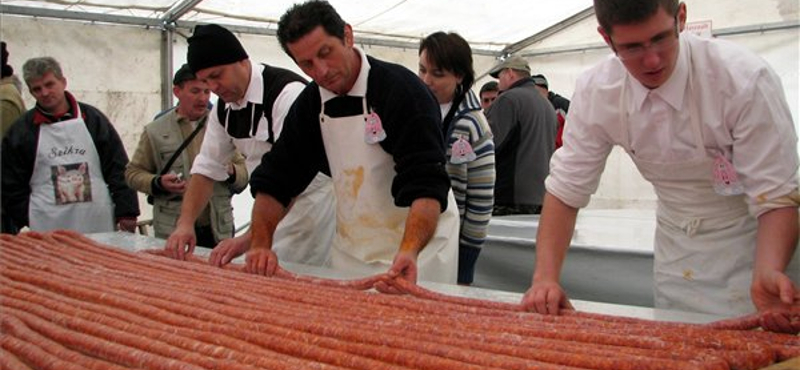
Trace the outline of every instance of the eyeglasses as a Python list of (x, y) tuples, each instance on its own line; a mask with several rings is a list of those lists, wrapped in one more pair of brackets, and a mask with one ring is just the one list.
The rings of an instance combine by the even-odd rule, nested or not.
[(670, 30), (657, 35), (651, 39), (649, 43), (640, 43), (615, 46), (612, 39), (612, 45), (615, 52), (619, 59), (625, 61), (641, 59), (649, 50), (655, 53), (660, 53), (669, 50), (676, 45), (679, 37), (678, 24), (676, 15), (674, 28)]

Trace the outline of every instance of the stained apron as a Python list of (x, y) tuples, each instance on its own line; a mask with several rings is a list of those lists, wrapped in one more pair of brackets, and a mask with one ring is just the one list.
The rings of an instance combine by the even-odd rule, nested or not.
[[(391, 184), (396, 175), (394, 159), (377, 143), (369, 144), (365, 141), (365, 131), (369, 115), (365, 97), (362, 97), (362, 114), (346, 117), (333, 118), (326, 115), (323, 107), (320, 117), (320, 124), (326, 152), (332, 175), (336, 197), (336, 233), (331, 247), (328, 265), (334, 269), (369, 275), (386, 272), (390, 267), (402, 241), (409, 209), (395, 206), (391, 192)], [(419, 254), (417, 263), (419, 280), (447, 283), (455, 283), (456, 279), (458, 256), (458, 211), (453, 193), (449, 190), (447, 210), (440, 215), (435, 235)]]
[[(715, 193), (713, 181), (714, 160), (704, 146), (701, 117), (692, 88), (693, 76), (689, 72), (689, 104), (695, 149), (693, 156), (687, 160), (671, 162), (649, 161), (637, 157), (631, 148), (627, 113), (623, 114), (622, 144), (645, 179), (653, 184), (658, 197), (655, 239), (654, 272), (654, 296), (655, 308), (699, 312), (727, 316), (735, 316), (754, 312), (755, 308), (750, 297), (750, 292), (756, 245), (757, 220), (750, 214), (743, 194), (725, 196)], [(626, 91), (628, 84), (627, 79), (623, 85), (620, 101), (620, 111), (625, 113)]]

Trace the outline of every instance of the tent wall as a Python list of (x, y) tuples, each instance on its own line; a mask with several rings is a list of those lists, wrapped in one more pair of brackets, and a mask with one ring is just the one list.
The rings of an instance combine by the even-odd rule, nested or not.
[[(52, 56), (60, 62), (67, 81), (67, 89), (75, 95), (77, 99), (95, 106), (107, 115), (121, 136), (129, 156), (133, 155), (144, 125), (150, 122), (155, 114), (161, 111), (161, 50), (162, 30), (153, 28), (114, 25), (50, 19), (2, 15), (0, 27), (0, 36), (7, 42), (10, 53), (10, 62), (21, 79), (23, 62), (31, 57)], [(303, 74), (283, 51), (275, 37), (246, 34), (237, 34), (248, 53), (252, 61), (287, 68)], [(417, 50), (372, 46), (368, 46), (364, 49), (369, 55), (401, 64), (415, 72), (418, 64)], [(187, 41), (188, 30), (180, 30), (173, 38), (173, 66), (175, 70), (186, 61)], [(475, 55), (475, 71), (487, 71), (495, 62), (493, 57)], [(142, 218), (150, 218), (152, 211), (141, 195)], [(27, 91), (23, 91), (23, 97), (28, 107), (33, 107), (35, 100)], [(246, 205), (237, 211), (237, 220), (248, 219)], [(249, 193), (238, 196), (249, 199)]]
[[(23, 62), (30, 57), (48, 55), (60, 60), (68, 81), (68, 89), (81, 100), (94, 105), (107, 114), (121, 135), (129, 154), (133, 153), (143, 126), (161, 109), (162, 30), (154, 28), (3, 15), (0, 19), (0, 37), (9, 44), (12, 65), (21, 78)], [(798, 91), (800, 67), (800, 30), (796, 26), (800, 13), (800, 4), (795, 0), (744, 0), (735, 2), (723, 1), (687, 0), (689, 23), (711, 21), (714, 32), (724, 32), (720, 37), (740, 43), (766, 59), (780, 75), (795, 123), (800, 122), (800, 95)], [(552, 90), (568, 98), (572, 96), (577, 78), (582, 72), (610, 54), (597, 33), (595, 17), (590, 17), (518, 52), (529, 60), (534, 73), (543, 73), (548, 77)], [(654, 206), (655, 196), (650, 186), (640, 176), (628, 157), (620, 151), (614, 151), (609, 158), (600, 186), (589, 207), (598, 208), (650, 208)], [(300, 72), (282, 50), (274, 37), (245, 34), (238, 34), (253, 61), (284, 67)], [(417, 48), (399, 48), (368, 46), (364, 49), (370, 55), (404, 65), (413, 71), (417, 69)], [(173, 38), (173, 65), (176, 69), (185, 62), (187, 29), (179, 29)], [(475, 55), (475, 69), (478, 79), (475, 90), (491, 79), (485, 74), (496, 61), (492, 56)], [(747, 31), (762, 26), (781, 22), (795, 22), (795, 26), (780, 30), (761, 32)], [(35, 103), (26, 90), (23, 95), (29, 107)], [(146, 203), (142, 202), (143, 214), (148, 217), (150, 212)], [(732, 32), (741, 29), (745, 32)]]

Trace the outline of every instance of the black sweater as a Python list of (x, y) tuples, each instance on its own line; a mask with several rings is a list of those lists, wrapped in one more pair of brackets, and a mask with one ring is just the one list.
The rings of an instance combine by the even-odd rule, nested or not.
[[(445, 151), (440, 125), (441, 119), (439, 107), (434, 97), (415, 75), (405, 67), (367, 57), (371, 67), (367, 82), (367, 103), (381, 119), (387, 138), (380, 143), (382, 149), (393, 157), (397, 174), (393, 180), (391, 194), (397, 207), (408, 207), (415, 199), (427, 197), (439, 200), (442, 211), (446, 209), (450, 181), (445, 169)], [(282, 133), (272, 150), (264, 156), (261, 163), (251, 175), (251, 190), (254, 195), (259, 192), (269, 194), (285, 205), (305, 189), (317, 172), (330, 173), (321, 133), (319, 116), (321, 111), (320, 87), (314, 81), (300, 94), (286, 117)], [(325, 112), (332, 117), (343, 117), (362, 113), (361, 97), (340, 96), (327, 101)]]

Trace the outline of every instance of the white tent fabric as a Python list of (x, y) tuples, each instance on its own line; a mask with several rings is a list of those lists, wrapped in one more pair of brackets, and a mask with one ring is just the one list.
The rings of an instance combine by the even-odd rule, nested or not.
[[(591, 0), (560, 0), (556, 6), (539, 7), (531, 6), (530, 0), (505, 0), (498, 2), (478, 0), (334, 0), (330, 3), (335, 6), (340, 15), (354, 27), (357, 36), (368, 39), (416, 42), (426, 35), (442, 29), (459, 32), (474, 48), (498, 51), (510, 44), (520, 41), (592, 6)], [(113, 22), (116, 17), (132, 17), (146, 19), (153, 22), (166, 21), (210, 23), (261, 28), (265, 30), (276, 30), (279, 18), (290, 6), (299, 1), (287, 0), (259, 1), (255, 0), (204, 0), (200, 1), (168, 0), (4, 0), (3, 5), (45, 10), (84, 13)], [(185, 5), (192, 5), (177, 18), (173, 18), (173, 13)]]
[[(30, 57), (52, 55), (61, 62), (68, 80), (68, 89), (81, 100), (96, 106), (106, 113), (119, 131), (130, 154), (134, 150), (143, 126), (167, 104), (163, 98), (171, 93), (168, 86), (173, 67), (185, 63), (186, 39), (193, 25), (210, 22), (226, 25), (234, 29), (253, 60), (300, 71), (281, 49), (274, 35), (276, 20), (295, 0), (1, 0), (0, 5), (0, 37), (9, 44), (12, 65), (20, 74), (22, 64)], [(527, 58), (534, 72), (546, 74), (552, 90), (568, 98), (572, 95), (577, 77), (585, 70), (611, 53), (598, 35), (590, 0), (529, 1), (522, 0), (331, 0), (344, 19), (355, 27), (357, 43), (369, 54), (417, 70), (417, 44), (421, 37), (438, 30), (458, 32), (471, 43), (477, 76), (476, 89), (491, 78), (484, 74), (496, 63), (497, 58), (509, 52)], [(742, 44), (769, 62), (780, 76), (796, 126), (800, 113), (800, 2), (796, 0), (687, 0), (689, 25), (711, 37), (724, 38)], [(625, 154), (615, 150), (609, 158), (600, 186), (589, 206), (597, 208), (653, 208), (655, 195)], [(237, 209), (237, 221), (249, 218), (249, 209), (245, 206)], [(29, 107), (35, 102), (26, 91), (23, 96)], [(142, 202), (145, 217), (149, 215), (146, 203)]]

